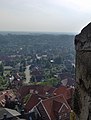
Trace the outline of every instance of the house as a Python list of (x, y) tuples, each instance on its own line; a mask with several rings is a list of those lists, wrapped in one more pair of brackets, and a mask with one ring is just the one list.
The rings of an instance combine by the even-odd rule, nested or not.
[(0, 92), (0, 107), (4, 107), (6, 102), (5, 97), (6, 96), (12, 100), (12, 102), (15, 98), (15, 96), (12, 89), (10, 90), (8, 90)]
[(53, 91), (54, 96), (55, 94), (58, 95), (63, 94), (66, 100), (67, 99), (72, 98), (72, 96), (74, 92), (74, 88), (66, 86), (60, 86)]
[[(72, 97), (74, 90), (73, 88), (66, 86), (60, 86), (57, 88), (47, 86), (37, 85), (32, 85), (28, 86), (24, 86), (20, 87), (22, 88), (20, 93), (23, 93), (20, 95), (25, 96), (28, 94), (30, 95), (26, 103), (25, 104), (25, 109), (27, 113), (28, 111), (31, 115), (29, 116), (31, 116), (33, 120), (59, 120), (57, 119), (65, 120), (69, 120), (69, 114), (71, 109), (72, 101)], [(35, 119), (36, 118), (38, 119)]]
[(75, 84), (75, 75), (73, 75), (67, 72), (62, 73), (61, 74), (59, 73), (58, 75), (59, 79), (61, 79), (61, 84), (65, 86), (74, 86)]
[(18, 120), (17, 117), (21, 115), (20, 113), (15, 110), (10, 109), (6, 108), (0, 108), (0, 120)]
[(41, 117), (41, 120), (69, 120), (69, 114), (71, 110), (71, 109), (63, 95), (59, 95), (57, 96), (51, 97), (40, 101), (36, 106), (34, 106), (30, 112), (35, 112), (36, 114), (36, 111), (39, 116), (40, 119)]
[(18, 87), (22, 85), (23, 81), (20, 75), (18, 74), (20, 73), (14, 73), (9, 79), (10, 81), (10, 85), (14, 87)]
[(38, 82), (42, 81), (45, 77), (43, 74), (43, 71), (38, 67), (34, 67), (31, 72), (32, 78), (31, 76), (31, 81), (34, 82)]
[(59, 86), (59, 87), (55, 89), (53, 93), (54, 95), (58, 95), (63, 94), (65, 98), (70, 106), (71, 108), (72, 106), (72, 97), (74, 93), (74, 88), (65, 86)]
[(38, 93), (40, 95), (44, 96), (48, 95), (46, 96), (51, 96), (53, 92), (55, 89), (55, 87), (46, 86), (40, 85), (26, 85), (22, 86), (18, 89), (17, 94), (18, 92), (21, 96), (21, 99), (23, 99), (27, 94), (32, 93), (30, 94), (35, 93), (35, 94)]
[(40, 101), (41, 100), (43, 100), (47, 98), (43, 96), (38, 94), (32, 94), (29, 98), (25, 106), (25, 108), (26, 112), (27, 112), (31, 111), (33, 107), (37, 105)]

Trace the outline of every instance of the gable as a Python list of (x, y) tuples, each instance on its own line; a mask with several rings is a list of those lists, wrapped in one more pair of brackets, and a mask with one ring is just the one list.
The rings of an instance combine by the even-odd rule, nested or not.
[(42, 119), (45, 120), (50, 120), (47, 112), (45, 108), (41, 102), (39, 102), (41, 103), (36, 106), (38, 111), (39, 111), (40, 114)]
[(65, 112), (69, 112), (69, 108), (68, 107), (64, 102), (58, 112), (61, 113)]
[(64, 102), (58, 112), (60, 114), (58, 115), (62, 117), (61, 118), (62, 120), (69, 119), (69, 109)]

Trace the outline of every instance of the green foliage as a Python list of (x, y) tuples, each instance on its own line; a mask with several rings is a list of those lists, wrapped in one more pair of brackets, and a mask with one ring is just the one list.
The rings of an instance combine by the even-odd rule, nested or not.
[(56, 78), (52, 77), (52, 78), (47, 79), (47, 81), (40, 82), (41, 85), (45, 85), (52, 86), (56, 86), (59, 82), (60, 81)]
[(22, 66), (25, 67), (26, 67), (26, 62), (24, 58), (22, 58), (21, 61)]
[(0, 86), (4, 85), (5, 83), (6, 85), (6, 80), (1, 76), (0, 77)]
[[(64, 56), (66, 52), (68, 55), (68, 51), (74, 52), (73, 49), (74, 45), (73, 47), (73, 42), (74, 36), (72, 35), (62, 35), (58, 34), (60, 35), (46, 34), (34, 34), (24, 35), (15, 34), (1, 35), (0, 33), (0, 55), (8, 55), (19, 54), (17, 53), (25, 55), (32, 54), (33, 52), (38, 53), (38, 52), (40, 53), (44, 53), (44, 51), (47, 51), (50, 55), (50, 50), (53, 50), (53, 53), (56, 54), (61, 52), (62, 50), (62, 52)], [(7, 48), (6, 46), (7, 44)], [(59, 48), (60, 50), (58, 50)], [(21, 48), (23, 49), (20, 49)], [(66, 49), (68, 50), (65, 50)]]
[(31, 94), (28, 94), (24, 97), (23, 102), (26, 103), (31, 96)]
[(60, 81), (56, 78), (53, 78), (53, 77), (49, 79), (48, 80), (49, 85), (56, 86), (59, 82)]
[(3, 64), (1, 62), (0, 67), (0, 75), (3, 76), (4, 68)]
[(51, 63), (47, 60), (45, 62), (45, 68), (50, 68), (51, 67)]
[(62, 56), (59, 56), (54, 59), (55, 64), (62, 64), (63, 62), (63, 60)]

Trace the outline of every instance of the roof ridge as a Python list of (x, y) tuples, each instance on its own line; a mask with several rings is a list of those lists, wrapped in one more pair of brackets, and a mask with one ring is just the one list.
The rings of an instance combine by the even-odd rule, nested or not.
[(64, 97), (63, 96), (65, 95), (61, 94), (59, 95), (48, 98), (44, 100), (41, 101), (45, 101), (51, 99), (56, 98), (60, 96)]

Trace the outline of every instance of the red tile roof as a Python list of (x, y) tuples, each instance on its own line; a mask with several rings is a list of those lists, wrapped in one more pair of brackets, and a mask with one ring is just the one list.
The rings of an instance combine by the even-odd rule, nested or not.
[(42, 119), (43, 120), (50, 120), (50, 117), (43, 104), (41, 100), (38, 105), (37, 103), (37, 106), (36, 107)]
[[(66, 112), (70, 112), (71, 109), (63, 95), (57, 95), (59, 96), (55, 96), (41, 101), (41, 103), (43, 107), (46, 114), (50, 120), (55, 120), (56, 118), (55, 112), (56, 113), (58, 114), (58, 112), (60, 109), (63, 103), (67, 106), (68, 111)], [(40, 104), (38, 104), (37, 107), (38, 109), (40, 106)], [(42, 112), (40, 111), (39, 111), (40, 113)], [(45, 118), (44, 120), (46, 120)], [(43, 110), (42, 109), (42, 111), (43, 111)]]
[(15, 98), (15, 96), (12, 89), (10, 90), (2, 91), (0, 95), (0, 106), (4, 107), (5, 103), (5, 95), (6, 95), (12, 99), (10, 100), (14, 100)]
[(55, 89), (56, 88), (48, 86), (36, 85), (29, 85), (25, 86), (22, 86), (18, 91), (18, 92), (21, 96), (21, 98), (25, 97), (26, 95), (30, 93), (31, 89), (33, 93), (37, 93), (36, 92), (41, 95), (46, 95), (46, 91), (48, 94), (52, 94)]
[(32, 94), (28, 100), (25, 106), (26, 111), (28, 112), (29, 111), (41, 101), (39, 100), (43, 100), (46, 99), (46, 98), (40, 95), (36, 94)]
[(63, 94), (66, 99), (68, 99), (72, 98), (72, 95), (74, 91), (74, 89), (66, 86), (61, 86), (57, 88), (56, 88), (53, 93), (56, 95), (58, 95)]
[(25, 97), (26, 95), (30, 93), (31, 86), (29, 85), (25, 85), (27, 86), (21, 86), (17, 91), (17, 95), (18, 93), (21, 97), (21, 99)]

